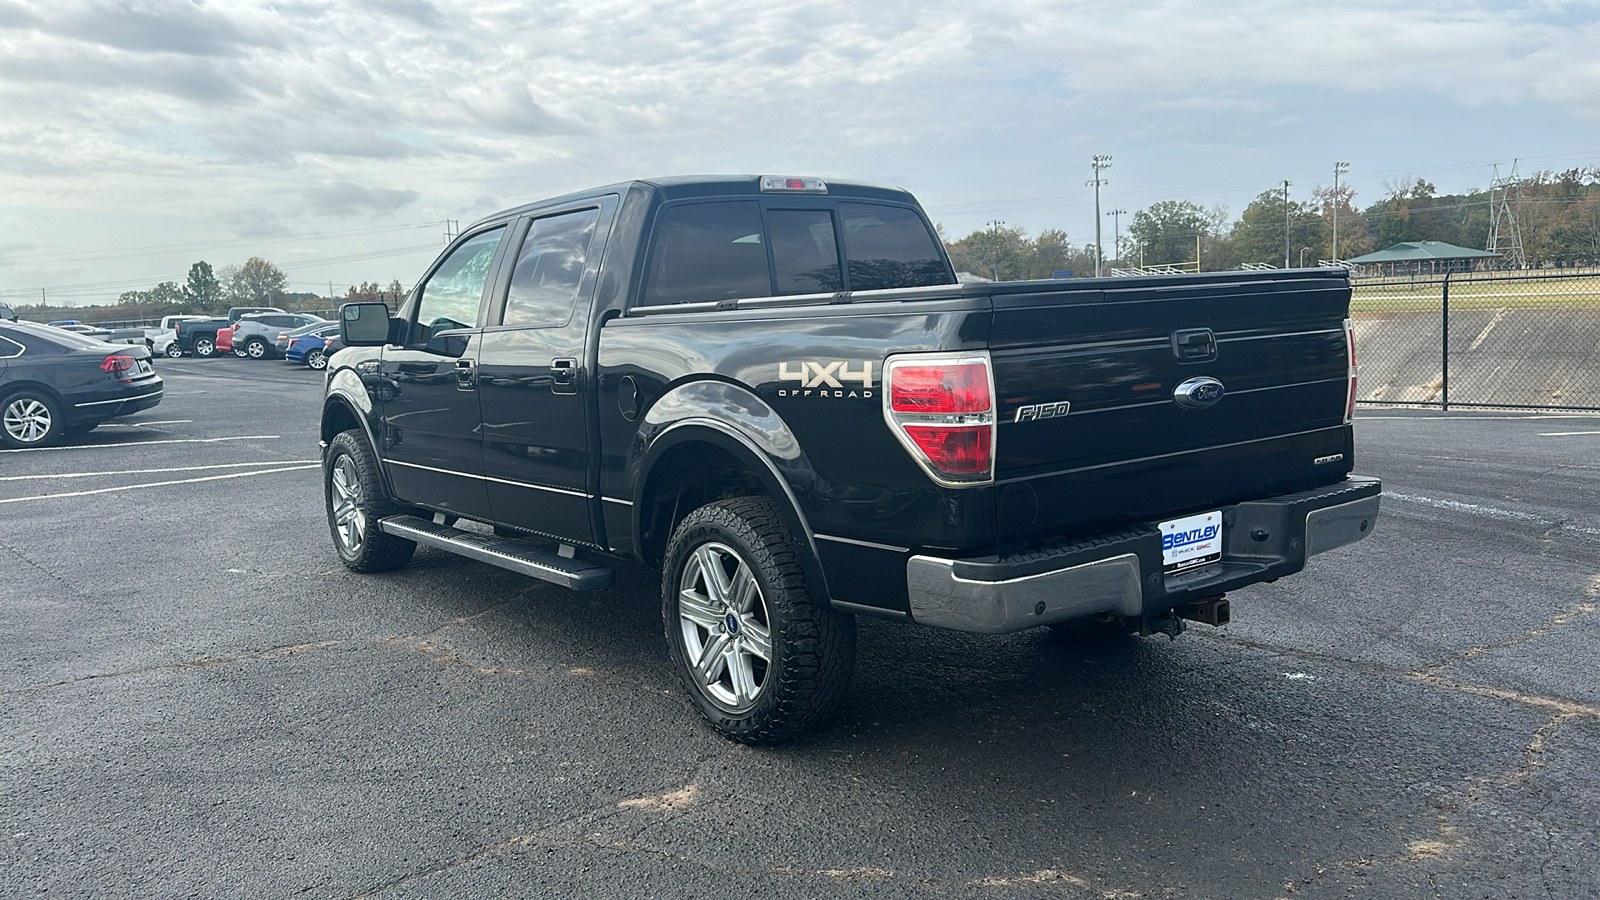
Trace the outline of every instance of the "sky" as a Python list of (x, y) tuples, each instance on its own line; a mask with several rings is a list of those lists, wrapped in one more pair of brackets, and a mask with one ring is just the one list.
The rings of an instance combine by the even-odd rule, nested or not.
[(1294, 200), (1332, 183), (1335, 161), (1347, 161), (1358, 207), (1382, 199), (1388, 187), (1426, 177), (1442, 194), (1485, 187), (1517, 159), (1520, 173), (1600, 165), (1600, 0), (1301, 3), (1293, 0), (1117, 0), (1113, 2), (798, 0), (784, 4), (638, 0), (504, 2), (433, 0), (119, 0), (0, 1), (0, 302), (93, 304), (184, 277), (195, 260), (220, 268), (260, 255), (286, 271), (290, 290), (340, 294), (360, 281), (413, 283), (442, 248), (448, 220), (465, 224), (501, 209), (584, 188), (651, 176), (723, 173), (811, 175), (909, 188), (951, 240), (999, 220), (1029, 232), (1063, 228), (1076, 245), (1096, 239), (1091, 157), (1110, 155), (1100, 202), (1105, 246), (1139, 209), (1162, 200), (1187, 200), (1237, 216), (1253, 197), (1290, 179)]

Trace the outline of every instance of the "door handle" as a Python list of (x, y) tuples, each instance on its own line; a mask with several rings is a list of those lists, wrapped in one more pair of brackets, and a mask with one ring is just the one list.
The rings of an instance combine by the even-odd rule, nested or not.
[(577, 362), (575, 358), (560, 358), (552, 360), (550, 368), (552, 379), (552, 392), (559, 394), (573, 394), (577, 392)]
[(471, 391), (475, 389), (476, 377), (476, 370), (474, 361), (469, 359), (458, 359), (455, 363), (455, 370), (457, 389), (463, 391)]

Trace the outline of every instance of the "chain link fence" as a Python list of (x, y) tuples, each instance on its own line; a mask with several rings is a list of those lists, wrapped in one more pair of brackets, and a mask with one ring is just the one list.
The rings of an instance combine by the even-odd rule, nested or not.
[(1359, 366), (1358, 403), (1371, 404), (1595, 410), (1600, 408), (1600, 274), (1477, 273), (1442, 277), (1360, 279), (1355, 282), (1352, 309)]

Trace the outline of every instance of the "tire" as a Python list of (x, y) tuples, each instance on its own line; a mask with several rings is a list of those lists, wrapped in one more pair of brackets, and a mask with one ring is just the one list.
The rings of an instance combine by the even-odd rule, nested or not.
[(201, 358), (209, 358), (217, 354), (217, 350), (214, 338), (198, 337), (193, 341), (193, 351), (195, 356)]
[(713, 728), (727, 737), (750, 745), (782, 741), (823, 722), (847, 693), (853, 668), (856, 636), (854, 616), (838, 613), (808, 585), (793, 539), (776, 504), (766, 497), (740, 497), (718, 501), (691, 512), (673, 531), (664, 562), (662, 590), (664, 626), (671, 658), (686, 691)]
[(305, 364), (310, 368), (316, 370), (322, 370), (326, 368), (327, 364), (327, 357), (325, 351), (319, 348), (313, 348), (305, 353), (304, 358)]
[(169, 358), (174, 359), (183, 357), (183, 351), (176, 341), (172, 341), (167, 347), (164, 354)]
[(14, 449), (23, 449), (50, 445), (62, 436), (65, 425), (58, 400), (36, 389), (23, 389), (7, 395), (0, 403), (0, 444)]
[(242, 354), (256, 360), (264, 359), (270, 354), (270, 349), (264, 341), (258, 338), (251, 338), (245, 343)]
[(246, 352), (244, 346), (242, 345), (232, 347), (231, 353), (238, 358), (246, 358)]
[(332, 441), (323, 467), (326, 508), (334, 546), (342, 562), (352, 570), (365, 573), (388, 571), (403, 567), (409, 562), (416, 548), (415, 543), (383, 532), (377, 527), (378, 520), (402, 511), (385, 496), (377, 460), (360, 430), (349, 430), (338, 435)]

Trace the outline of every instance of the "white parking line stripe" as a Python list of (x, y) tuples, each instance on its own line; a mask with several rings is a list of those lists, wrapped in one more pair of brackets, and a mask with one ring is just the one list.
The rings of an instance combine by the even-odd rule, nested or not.
[(1544, 517), (1522, 512), (1451, 500), (1433, 498), (1385, 490), (1382, 499), (1415, 503), (1439, 509), (1476, 515), (1495, 520), (1526, 523), (1543, 528), (1558, 528), (1590, 535), (1600, 535), (1600, 529), (1578, 523), (1553, 521)]
[(1600, 435), (1600, 431), (1579, 431), (1576, 432), (1539, 433), (1539, 436), (1570, 436), (1593, 435)]
[(0, 499), (0, 504), (42, 500), (78, 497), (146, 488), (206, 482), (317, 468), (321, 464), (311, 464), (290, 467), (212, 476), (197, 478), (130, 485), (58, 494)]
[(1, 453), (42, 452), (63, 450), (100, 449), (104, 448), (125, 449), (135, 447), (168, 444), (209, 443), (244, 440), (267, 440), (280, 439), (280, 435), (248, 435), (205, 439), (176, 439), (149, 441), (135, 441), (127, 443), (99, 444), (92, 444), (0, 450)]
[(295, 460), (291, 461), (263, 461), (179, 467), (101, 472), (58, 473), (10, 476), (0, 476), (0, 482), (9, 481), (22, 481), (43, 479), (74, 478), (162, 473), (262, 466), (284, 466), (306, 464), (318, 464), (313, 460)]
[(163, 421), (116, 423), (111, 422), (103, 423), (97, 427), (137, 427), (178, 424), (192, 423), (194, 420), (165, 420)]

